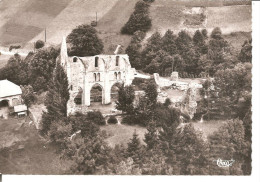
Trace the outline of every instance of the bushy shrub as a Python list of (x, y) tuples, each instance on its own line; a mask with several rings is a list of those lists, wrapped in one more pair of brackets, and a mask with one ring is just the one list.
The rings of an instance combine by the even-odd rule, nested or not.
[(164, 106), (167, 107), (171, 105), (172, 103), (172, 101), (168, 98), (167, 97), (164, 103)]
[(103, 125), (107, 124), (105, 122), (105, 120), (101, 112), (99, 111), (90, 111), (92, 112), (88, 112), (87, 115), (87, 119), (92, 122), (98, 125)]
[(37, 40), (35, 44), (35, 48), (38, 49), (42, 48), (43, 46), (44, 48), (45, 43), (41, 40)]
[(147, 116), (144, 114), (139, 114), (137, 115), (128, 115), (123, 118), (122, 121), (123, 124), (134, 125), (147, 126), (148, 121), (149, 123)]
[(108, 120), (108, 123), (111, 124), (117, 124), (118, 122), (117, 118), (114, 116), (110, 116)]

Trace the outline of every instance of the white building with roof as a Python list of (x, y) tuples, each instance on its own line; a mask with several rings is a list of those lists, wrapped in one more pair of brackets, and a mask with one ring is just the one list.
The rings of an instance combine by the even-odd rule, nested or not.
[(21, 102), (21, 96), (22, 92), (21, 87), (7, 80), (0, 80), (0, 102), (5, 101), (7, 101), (9, 107), (14, 107), (12, 106), (19, 105)]
[(9, 108), (11, 108), (15, 106), (20, 105), (22, 100), (21, 96), (22, 92), (21, 87), (7, 80), (0, 80), (0, 117), (8, 118), (9, 110)]

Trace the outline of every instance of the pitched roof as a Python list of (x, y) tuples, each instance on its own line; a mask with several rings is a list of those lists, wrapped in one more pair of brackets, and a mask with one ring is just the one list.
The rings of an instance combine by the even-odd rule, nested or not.
[(6, 97), (15, 95), (19, 95), (23, 93), (22, 92), (21, 88), (17, 85), (7, 80), (0, 80), (0, 98), (2, 97)]

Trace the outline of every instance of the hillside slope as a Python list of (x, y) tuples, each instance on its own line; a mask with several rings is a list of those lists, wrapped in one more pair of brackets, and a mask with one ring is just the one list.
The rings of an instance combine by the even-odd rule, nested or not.
[[(105, 49), (104, 53), (112, 53), (118, 43), (122, 45), (125, 49), (130, 41), (130, 36), (120, 34), (120, 29), (127, 21), (134, 9), (135, 4), (138, 0), (2, 0), (0, 3), (0, 46), (8, 47), (12, 44), (19, 44), (28, 49), (32, 49), (35, 41), (39, 39), (44, 39), (44, 30), (46, 27), (47, 37), (47, 44), (60, 44), (62, 37), (68, 35), (72, 29), (81, 24), (86, 23), (88, 24), (95, 19), (96, 11), (98, 15), (98, 24), (97, 29), (100, 37), (104, 43)], [(214, 2), (206, 0), (195, 1), (191, 3), (187, 1), (165, 0), (157, 0), (151, 4), (150, 13), (152, 20), (152, 29), (148, 32), (147, 37), (157, 30), (163, 33), (168, 29), (172, 30), (177, 34), (180, 30), (185, 29), (193, 33), (196, 29), (206, 28), (210, 31), (215, 27), (220, 27), (225, 35), (234, 32), (251, 32), (251, 15), (252, 7), (249, 5), (236, 5), (235, 7), (233, 2), (228, 4), (226, 0), (214, 1)], [(186, 23), (198, 20), (200, 14), (192, 14), (199, 9), (207, 18), (200, 24), (190, 25)], [(233, 6), (222, 6), (224, 5), (231, 5)]]
[(21, 44), (23, 45), (42, 31), (47, 27), (49, 23), (51, 23), (56, 16), (69, 4), (70, 0), (61, 0), (57, 1), (49, 0), (2, 0), (0, 3), (0, 17), (1, 21), (0, 28), (0, 45)]
[[(58, 44), (62, 41), (62, 36), (65, 36), (69, 34), (73, 28), (77, 27), (78, 25), (86, 23), (87, 24), (96, 19), (96, 11), (98, 15), (98, 19), (102, 18), (119, 0), (98, 0), (100, 1), (92, 0), (72, 0), (63, 11), (58, 14), (47, 27), (47, 41), (50, 43)], [(41, 33), (29, 42), (33, 42), (39, 39), (43, 39), (44, 37), (44, 32), (41, 32)]]

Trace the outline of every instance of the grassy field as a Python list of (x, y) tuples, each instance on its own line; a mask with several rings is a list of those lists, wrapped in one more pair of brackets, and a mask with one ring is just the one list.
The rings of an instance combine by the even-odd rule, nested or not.
[(224, 34), (229, 34), (233, 32), (241, 32), (239, 31), (247, 32), (251, 32), (252, 28), (251, 27), (252, 9), (252, 5), (240, 5), (224, 6), (220, 3), (219, 5), (215, 4), (215, 6), (211, 5), (212, 6), (207, 7), (206, 3), (201, 2), (201, 6), (204, 5), (206, 6), (205, 11), (206, 18), (205, 22), (195, 27), (191, 27), (184, 24), (187, 14), (185, 14), (185, 10), (192, 8), (193, 6), (197, 6), (196, 4), (192, 5), (191, 3), (183, 2), (175, 2), (171, 0), (166, 0), (162, 1), (156, 1), (152, 4), (150, 9), (150, 13), (152, 20), (153, 25), (151, 31), (148, 32), (148, 38), (153, 32), (158, 31), (164, 33), (168, 29), (170, 29), (176, 33), (183, 29), (192, 33), (199, 29), (206, 28), (210, 32), (216, 27), (220, 27)]
[(0, 119), (0, 173), (5, 174), (62, 174), (66, 171), (68, 166), (69, 166), (67, 161), (61, 161), (58, 154), (56, 154), (56, 150), (55, 146), (51, 146), (44, 140), (39, 136), (37, 131), (33, 125), (29, 126), (29, 119), (22, 119), (10, 118), (7, 120)]
[(107, 141), (109, 145), (113, 147), (114, 146), (118, 144), (119, 145), (124, 144), (122, 145), (127, 145), (128, 141), (129, 142), (132, 137), (134, 132), (136, 131), (137, 135), (138, 134), (142, 144), (143, 143), (144, 144), (143, 138), (144, 140), (144, 135), (147, 131), (145, 127), (142, 127), (137, 125), (133, 125), (133, 126), (121, 124), (121, 125), (116, 124), (114, 124), (109, 125), (101, 126), (101, 130), (103, 130), (107, 132), (108, 136)]
[[(32, 43), (39, 39), (44, 39), (44, 29), (46, 28), (48, 44), (60, 44), (62, 37), (67, 35), (70, 31), (78, 25), (85, 23), (89, 24), (94, 19), (97, 11), (98, 17), (98, 24), (97, 28), (100, 37), (104, 43), (105, 49), (104, 53), (109, 54), (113, 52), (117, 44), (122, 44), (125, 49), (130, 41), (130, 36), (120, 34), (120, 29), (127, 21), (133, 11), (135, 4), (137, 0), (101, 0), (97, 1), (93, 0), (46, 0), (17, 0), (2, 0), (0, 3), (0, 16), (1, 20), (0, 25), (0, 45), (7, 46), (11, 44), (20, 44), (26, 48), (31, 49)], [(152, 20), (152, 30), (148, 32), (147, 37), (157, 30), (163, 33), (168, 29), (172, 29), (177, 34), (182, 28), (192, 32), (197, 29), (187, 27), (183, 24), (186, 15), (183, 12), (185, 8), (189, 8), (200, 5), (206, 6), (207, 18), (207, 28), (210, 32), (214, 27), (220, 26), (225, 34), (241, 31), (247, 32), (251, 31), (251, 5), (227, 6), (222, 5), (236, 5), (242, 2), (236, 3), (224, 1), (220, 1), (216, 3), (210, 3), (204, 0), (193, 3), (182, 1), (165, 0), (163, 1), (156, 1), (151, 4), (150, 13)], [(242, 4), (249, 4), (243, 1)]]
[(220, 128), (218, 127), (220, 127), (226, 122), (228, 121), (216, 120), (211, 120), (209, 121), (205, 121), (202, 123), (198, 122), (194, 122), (193, 124), (194, 128), (203, 133), (204, 137), (207, 137), (212, 134)]
[(242, 5), (244, 6), (233, 6), (215, 7), (211, 7), (207, 8), (207, 15), (208, 13), (207, 20), (207, 27), (208, 31), (210, 31), (217, 26), (221, 28), (221, 29), (224, 34), (228, 34), (232, 32), (240, 32), (238, 31), (251, 32), (252, 30), (252, 21), (251, 23), (252, 15), (252, 7), (247, 5)]
[[(70, 0), (61, 0), (57, 1), (49, 0), (25, 0), (21, 1), (15, 0), (4, 0), (0, 2), (0, 9), (4, 10), (0, 14), (1, 19), (0, 35), (1, 45), (19, 44), (23, 45), (36, 36), (47, 27), (60, 12), (69, 4)], [(14, 10), (9, 11), (12, 9), (14, 4)], [(3, 16), (3, 22), (2, 20)]]

